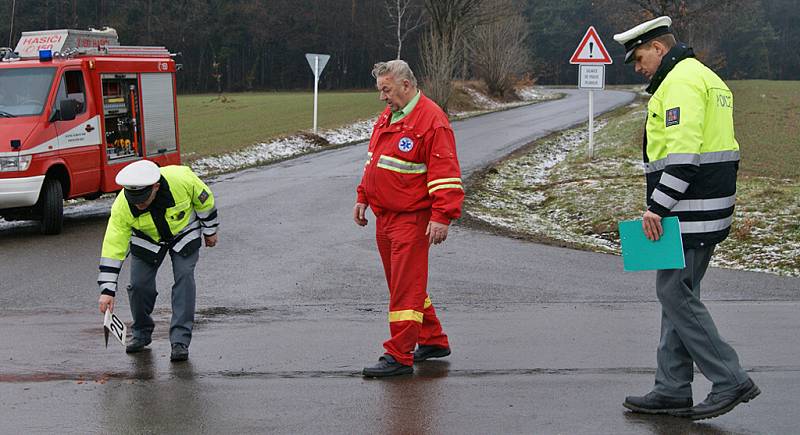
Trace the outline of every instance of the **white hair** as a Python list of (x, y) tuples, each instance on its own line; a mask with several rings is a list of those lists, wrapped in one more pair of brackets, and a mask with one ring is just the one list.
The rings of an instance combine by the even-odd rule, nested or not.
[(397, 80), (408, 80), (413, 87), (417, 87), (417, 81), (412, 70), (405, 61), (397, 59), (398, 60), (392, 60), (385, 62), (380, 62), (375, 64), (372, 71), (372, 76), (376, 79), (380, 77), (390, 75)]

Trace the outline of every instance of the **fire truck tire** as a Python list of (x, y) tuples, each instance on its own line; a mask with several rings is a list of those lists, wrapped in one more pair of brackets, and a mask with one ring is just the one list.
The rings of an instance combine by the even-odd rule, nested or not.
[(40, 229), (42, 234), (49, 235), (60, 234), (63, 224), (63, 195), (61, 183), (57, 179), (49, 178), (45, 180), (39, 200), (39, 204), (41, 212), (41, 216)]

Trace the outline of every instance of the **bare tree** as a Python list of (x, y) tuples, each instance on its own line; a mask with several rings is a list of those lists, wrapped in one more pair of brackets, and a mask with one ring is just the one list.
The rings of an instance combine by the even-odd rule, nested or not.
[(515, 10), (513, 0), (491, 0), (486, 4), (497, 14), (495, 20), (477, 26), (470, 37), (467, 47), (476, 75), (485, 82), (491, 94), (502, 97), (506, 96), (513, 87), (514, 76), (522, 72), (530, 64), (530, 55), (525, 44), (529, 31), (529, 26), (519, 10)]
[(387, 13), (392, 23), (390, 27), (395, 31), (397, 50), (397, 55), (396, 59), (401, 59), (401, 55), (403, 43), (409, 34), (418, 28), (423, 24), (423, 17), (422, 10), (415, 4), (414, 0), (385, 0), (385, 5)]
[(423, 37), (421, 50), (422, 58), (423, 76), (426, 92), (445, 112), (452, 92), (452, 81), (462, 58), (464, 46), (464, 39), (471, 29), (487, 20), (486, 11), (481, 7), (485, 0), (425, 0), (424, 4), (429, 17), (429, 30)]
[(427, 96), (433, 99), (446, 113), (449, 100), (452, 93), (452, 81), (459, 61), (459, 52), (440, 35), (430, 30), (423, 35), (421, 42), (421, 62), (424, 75), (424, 88)]

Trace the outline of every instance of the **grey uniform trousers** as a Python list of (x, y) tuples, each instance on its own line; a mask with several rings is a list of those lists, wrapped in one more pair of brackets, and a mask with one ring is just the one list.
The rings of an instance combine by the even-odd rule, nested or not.
[[(199, 249), (185, 257), (171, 250), (169, 252), (171, 258), (174, 278), (174, 284), (172, 288), (172, 315), (169, 335), (171, 344), (179, 343), (189, 346), (191, 339), (195, 312), (196, 288), (194, 275), (195, 267), (199, 258)], [(133, 321), (132, 326), (132, 334), (134, 338), (149, 340), (154, 328), (154, 323), (151, 316), (158, 293), (156, 289), (156, 275), (160, 265), (146, 262), (132, 255), (131, 282), (128, 288), (128, 294)]]
[(715, 247), (715, 245), (693, 249), (685, 249), (686, 268), (682, 269), (658, 270), (656, 283), (657, 295), (662, 307), (661, 338), (657, 353), (657, 368), (654, 391), (663, 395), (683, 398), (692, 396), (691, 383), (693, 379), (693, 362), (713, 384), (712, 392), (721, 392), (735, 387), (747, 381), (749, 377), (740, 365), (738, 357), (734, 349), (722, 339), (706, 307), (700, 300), (700, 283), (706, 271)]

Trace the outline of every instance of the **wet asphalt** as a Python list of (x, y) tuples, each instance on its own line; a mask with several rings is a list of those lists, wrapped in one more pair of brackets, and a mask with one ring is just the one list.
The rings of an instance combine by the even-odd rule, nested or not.
[[(351, 221), (354, 191), (367, 152), (364, 143), (218, 177), (210, 182), (218, 200), (222, 224), (219, 246), (202, 252), (197, 271), (198, 314), (189, 363), (169, 363), (169, 267), (159, 275), (160, 295), (155, 314), (157, 328), (150, 351), (128, 356), (117, 342), (104, 348), (100, 314), (96, 313), (96, 266), (108, 211), (70, 211), (63, 235), (52, 237), (37, 236), (34, 226), (18, 226), (0, 231), (0, 433), (633, 433), (795, 433), (797, 401), (800, 396), (799, 279), (712, 268), (704, 282), (703, 294), (722, 334), (736, 348), (743, 363), (763, 391), (761, 397), (717, 419), (696, 423), (669, 417), (642, 417), (629, 413), (620, 405), (626, 394), (644, 394), (652, 387), (659, 322), (653, 273), (623, 273), (619, 257), (551, 247), (495, 235), (456, 223), (446, 243), (432, 248), (429, 292), (452, 342), (453, 356), (417, 365), (415, 375), (389, 380), (362, 380), (359, 369), (377, 359), (387, 335), (385, 282), (374, 243), (374, 218), (365, 230)], [(586, 120), (587, 95), (571, 90), (566, 99), (487, 115), (455, 123), (459, 157), (466, 176), (536, 138)], [(594, 95), (597, 113), (632, 102), (631, 93), (607, 91)], [(693, 394), (700, 401), (711, 387), (698, 372)], [(117, 314), (127, 322), (130, 318), (126, 297), (119, 295)], [(121, 285), (127, 284), (127, 267), (123, 269)]]

